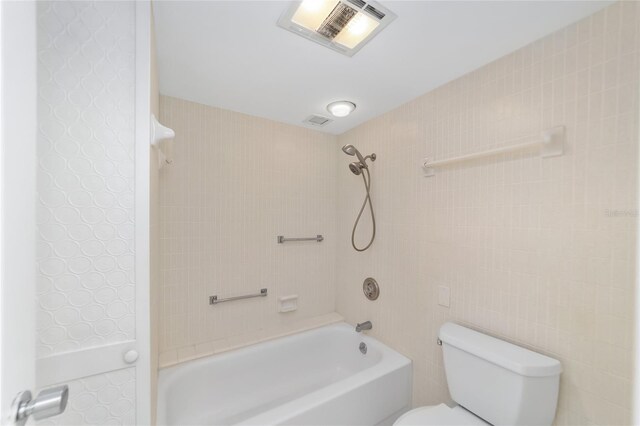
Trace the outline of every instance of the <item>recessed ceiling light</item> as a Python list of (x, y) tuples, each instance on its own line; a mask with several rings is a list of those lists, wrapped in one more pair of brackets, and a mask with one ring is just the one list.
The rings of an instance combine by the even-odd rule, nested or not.
[(297, 34), (314, 41), (348, 56), (352, 56), (386, 26), (395, 19), (396, 15), (375, 2), (360, 0), (305, 0), (301, 2), (292, 2), (291, 7), (279, 18), (278, 25)]
[(338, 117), (345, 117), (355, 110), (356, 106), (354, 103), (347, 101), (336, 101), (327, 105), (327, 109), (333, 116)]

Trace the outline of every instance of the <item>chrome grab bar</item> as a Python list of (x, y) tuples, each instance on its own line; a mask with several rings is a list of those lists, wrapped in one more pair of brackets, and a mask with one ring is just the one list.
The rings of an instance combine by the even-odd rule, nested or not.
[(277, 236), (277, 243), (281, 244), (285, 242), (298, 241), (313, 241), (320, 242), (324, 240), (324, 237), (321, 235), (317, 235), (316, 237), (300, 238), (285, 238), (284, 236), (280, 235), (281, 236)]
[(212, 305), (220, 303), (225, 302), (244, 299), (259, 297), (266, 297), (268, 292), (267, 288), (262, 288), (258, 294), (254, 294), (237, 296), (219, 299), (217, 295), (209, 296), (209, 304)]

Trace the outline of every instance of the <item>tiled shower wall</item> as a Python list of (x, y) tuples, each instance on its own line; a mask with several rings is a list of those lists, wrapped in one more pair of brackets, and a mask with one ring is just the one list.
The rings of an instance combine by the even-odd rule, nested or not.
[[(336, 195), (337, 157), (339, 152), (334, 136), (173, 98), (162, 96), (160, 102), (161, 122), (176, 131), (173, 147), (173, 164), (160, 170), (160, 213), (161, 281), (159, 314), (160, 320), (160, 362), (162, 366), (333, 320), (335, 307)], [(209, 306), (208, 297), (215, 294), (225, 297), (259, 292), (260, 288), (268, 288), (269, 296)], [(278, 313), (278, 297), (298, 294), (298, 311), (286, 313)], [(323, 234), (326, 239), (321, 243), (312, 242), (277, 244), (275, 236), (302, 237)]]
[[(414, 404), (434, 404), (448, 399), (440, 348), (436, 343), (437, 330), (444, 321), (456, 321), (560, 359), (563, 366), (557, 424), (629, 424), (632, 366), (632, 347), (638, 142), (639, 12), (637, 2), (622, 2), (511, 54), (340, 136), (339, 145), (352, 143), (368, 154), (375, 151), (379, 158), (372, 167), (372, 197), (377, 216), (378, 234), (371, 250), (357, 254), (350, 246), (351, 225), (361, 202), (362, 182), (348, 171), (346, 157), (339, 157), (337, 310), (351, 322), (373, 320), (373, 335), (414, 359)], [(423, 177), (420, 166), (423, 156), (441, 159), (539, 139), (542, 131), (557, 124), (567, 126), (567, 149), (563, 157), (544, 159), (532, 154), (515, 154), (439, 169), (434, 177)], [(361, 291), (362, 279), (373, 275), (381, 286), (381, 297), (375, 302), (366, 301)], [(440, 286), (451, 289), (450, 309), (437, 304)], [(359, 236), (365, 242), (370, 223), (364, 222)]]

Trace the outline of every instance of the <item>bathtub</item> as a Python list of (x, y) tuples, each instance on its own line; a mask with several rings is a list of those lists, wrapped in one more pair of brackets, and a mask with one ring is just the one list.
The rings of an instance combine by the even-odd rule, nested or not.
[[(357, 333), (347, 323), (339, 323), (170, 367), (160, 371), (158, 385), (158, 425), (377, 425), (390, 424), (410, 407), (412, 366), (410, 360), (374, 339)], [(365, 355), (359, 348), (361, 341), (368, 347)]]

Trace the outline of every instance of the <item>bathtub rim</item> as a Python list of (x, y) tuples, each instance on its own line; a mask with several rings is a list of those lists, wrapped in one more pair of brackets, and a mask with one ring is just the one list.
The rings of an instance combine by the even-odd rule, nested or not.
[[(269, 419), (280, 419), (293, 417), (321, 404), (343, 395), (378, 378), (404, 368), (412, 368), (412, 361), (402, 354), (374, 338), (360, 333), (357, 337), (369, 347), (374, 347), (380, 351), (381, 359), (375, 364), (335, 382), (329, 384), (264, 411), (241, 421), (236, 424), (256, 424), (254, 419), (264, 419), (265, 424), (269, 423)], [(181, 377), (182, 370), (202, 367), (210, 363), (235, 357), (240, 354), (258, 353), (261, 349), (279, 345), (282, 341), (315, 334), (324, 331), (336, 330), (340, 332), (350, 332), (355, 333), (354, 327), (343, 321), (326, 325), (232, 350), (187, 361), (161, 369), (158, 376), (157, 425), (166, 425), (166, 407), (167, 395), (172, 384)]]

